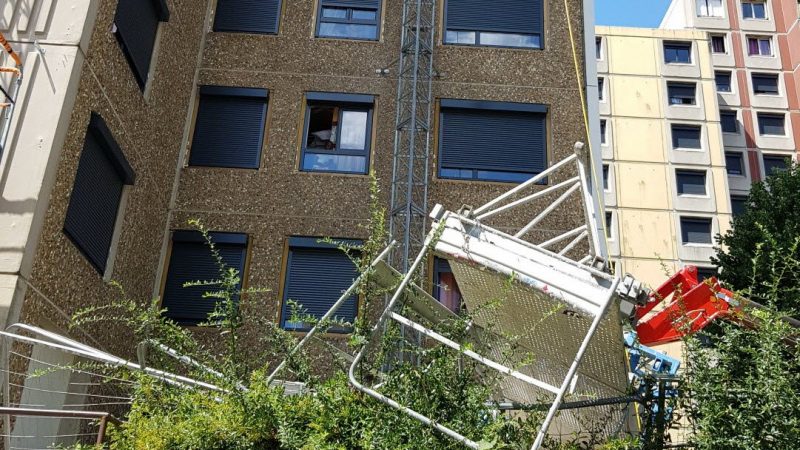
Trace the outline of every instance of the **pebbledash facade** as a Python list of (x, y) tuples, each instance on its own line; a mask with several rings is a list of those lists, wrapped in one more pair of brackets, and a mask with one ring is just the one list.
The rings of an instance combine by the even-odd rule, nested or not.
[(662, 29), (687, 29), (702, 30), (708, 33), (722, 123), (732, 207), (735, 212), (744, 206), (744, 199), (753, 181), (761, 180), (773, 170), (783, 168), (787, 158), (796, 160), (800, 141), (800, 4), (795, 0), (673, 0), (661, 24)]
[[(303, 331), (303, 324), (289, 322), (285, 299), (297, 300), (316, 314), (326, 311), (356, 271), (343, 255), (318, 241), (322, 237), (364, 240), (369, 213), (370, 172), (376, 175), (387, 208), (392, 174), (397, 88), (396, 60), (401, 49), (402, 1), (266, 0), (258, 2), (230, 0), (79, 0), (11, 2), (2, 11), (0, 29), (23, 57), (26, 76), (8, 144), (0, 162), (0, 296), (3, 323), (27, 322), (66, 334), (69, 315), (85, 307), (113, 303), (120, 295), (108, 282), (119, 281), (129, 297), (144, 302), (158, 296), (169, 317), (189, 327), (203, 321), (214, 305), (196, 290), (182, 288), (183, 281), (217, 278), (210, 255), (187, 221), (198, 218), (211, 232), (226, 263), (242, 271), (242, 285), (272, 290), (243, 304), (246, 318), (257, 316), (291, 330)], [(443, 203), (448, 209), (485, 202), (570, 154), (576, 141), (587, 141), (564, 1), (508, 0), (497, 2), (443, 0), (437, 2), (433, 120), (428, 204)], [(585, 42), (594, 42), (591, 0), (568, 0), (575, 43), (587, 97), (596, 96), (594, 56), (584, 59)], [(129, 353), (128, 339), (114, 326), (72, 329), (71, 336), (114, 352)], [(583, 210), (575, 201), (542, 227), (552, 237), (584, 223)], [(453, 283), (446, 266), (433, 264), (430, 276), (439, 284)], [(508, 226), (523, 226), (529, 218), (510, 214), (501, 218)], [(452, 289), (442, 301), (457, 305)], [(355, 297), (343, 311), (355, 314)], [(216, 329), (199, 330), (213, 340)], [(480, 151), (493, 152), (491, 165)]]

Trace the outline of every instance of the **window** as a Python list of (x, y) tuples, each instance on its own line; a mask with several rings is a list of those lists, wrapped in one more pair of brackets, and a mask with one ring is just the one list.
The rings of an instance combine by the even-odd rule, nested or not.
[(603, 164), (602, 170), (603, 182), (603, 187), (605, 191), (609, 191), (609, 170), (610, 168), (608, 164)]
[(770, 155), (764, 154), (762, 157), (763, 161), (764, 171), (765, 175), (769, 176), (771, 174), (775, 171), (786, 171), (788, 168), (788, 162), (790, 159), (790, 157), (781, 155)]
[(596, 59), (601, 61), (602, 57), (602, 38), (597, 36), (596, 41)]
[(744, 213), (747, 207), (747, 196), (731, 196), (731, 203), (732, 213), (734, 217), (739, 216)]
[(200, 86), (199, 91), (199, 103), (189, 158), (189, 166), (201, 166), (256, 169), (259, 167), (265, 129), (268, 91), (264, 89), (211, 86)]
[(606, 212), (605, 215), (605, 231), (606, 237), (610, 239), (612, 236), (613, 214), (612, 212)]
[(757, 116), (758, 120), (759, 134), (764, 135), (781, 136), (785, 136), (785, 118), (783, 114), (774, 114), (758, 113)]
[(381, 0), (362, 0), (358, 2), (343, 2), (339, 0), (320, 0), (319, 5), (317, 32), (317, 37), (345, 38), (367, 40), (377, 40), (379, 36), (379, 28)]
[(600, 134), (601, 144), (605, 144), (607, 143), (607, 139), (606, 135), (607, 131), (607, 123), (606, 119), (601, 119), (600, 122)]
[(709, 218), (685, 217), (681, 217), (680, 222), (682, 238), (682, 242), (684, 245), (689, 244), (712, 244), (712, 220)]
[(696, 0), (697, 6), (697, 17), (724, 17), (724, 9), (723, 0)]
[(744, 19), (766, 19), (766, 2), (762, 1), (742, 1), (742, 15)]
[(664, 42), (664, 51), (665, 63), (670, 64), (691, 64), (691, 52), (692, 44), (689, 42)]
[(113, 31), (120, 44), (137, 81), (141, 89), (145, 87), (150, 69), (159, 23), (169, 21), (169, 12), (164, 0), (128, 0), (118, 2), (117, 9), (115, 13)]
[[(212, 298), (204, 298), (204, 294), (221, 290), (221, 286), (217, 284), (184, 287), (185, 283), (198, 281), (203, 282), (213, 282), (221, 279), (219, 266), (202, 234), (196, 231), (181, 231), (172, 232), (172, 243), (162, 299), (162, 308), (166, 309), (165, 316), (180, 324), (187, 325), (195, 325), (208, 321), (210, 315), (215, 309), (218, 299)], [(246, 234), (213, 232), (208, 234), (219, 254), (225, 267), (237, 270), (243, 280), (247, 249), (248, 238)], [(238, 302), (238, 295), (233, 299)]]
[(675, 149), (702, 149), (701, 140), (701, 127), (689, 125), (677, 125), (673, 124), (671, 128), (673, 147)]
[(281, 0), (217, 0), (213, 30), (220, 32), (236, 32), (266, 34), (277, 34), (281, 10)]
[(748, 55), (753, 56), (765, 56), (769, 57), (774, 56), (772, 51), (771, 42), (771, 38), (767, 37), (748, 37)]
[(308, 102), (306, 110), (301, 170), (310, 171), (366, 174), (368, 170), (371, 141), (372, 118), (374, 97), (370, 95), (310, 92), (305, 95)]
[(678, 195), (689, 195), (706, 196), (706, 171), (686, 170), (680, 169), (676, 171), (676, 178)]
[(744, 176), (745, 174), (744, 159), (742, 153), (738, 152), (725, 152), (726, 171), (728, 175)]
[(458, 286), (447, 259), (436, 257), (434, 259), (434, 298), (454, 313), (458, 313), (461, 309), (462, 301), (462, 297)]
[(80, 157), (63, 227), (64, 232), (101, 275), (105, 273), (122, 197), (124, 186), (134, 184), (135, 175), (104, 121), (98, 114), (92, 113)]
[(713, 277), (717, 277), (717, 270), (712, 267), (697, 267), (697, 278), (699, 282), (702, 282)]
[[(291, 321), (293, 312), (289, 299), (301, 305), (299, 312), (321, 318), (351, 285), (358, 276), (358, 269), (346, 254), (335, 245), (320, 242), (318, 238), (302, 237), (293, 237), (288, 240), (289, 248), (285, 273), (281, 319), (281, 326), (288, 330), (308, 331), (311, 327), (308, 323)], [(340, 308), (334, 316), (338, 320), (353, 323), (357, 313), (357, 295), (353, 294)], [(359, 245), (360, 241), (346, 240), (336, 240), (349, 245)], [(347, 332), (349, 329), (333, 328), (334, 332)]]
[(738, 133), (738, 128), (737, 113), (734, 111), (720, 111), (720, 118), (722, 131), (726, 133)]
[(753, 90), (755, 95), (779, 95), (778, 80), (778, 74), (758, 74), (754, 73), (752, 76)]
[(715, 81), (716, 87), (718, 92), (731, 92), (731, 72), (723, 71), (715, 71)]
[(444, 42), (450, 44), (535, 48), (543, 48), (543, 0), (505, 0), (499, 5), (495, 2), (489, 2), (481, 0), (445, 0), (445, 31)]
[(600, 101), (604, 101), (604, 78), (599, 76), (598, 81), (598, 96)]
[(711, 35), (711, 44), (712, 52), (718, 54), (722, 54), (726, 53), (725, 36), (723, 35)]
[(547, 164), (546, 128), (545, 122), (547, 109), (545, 105), (444, 99), (440, 103), (441, 109), (440, 116), (438, 172), (441, 178), (510, 182), (522, 182), (543, 171)]
[(669, 104), (672, 105), (696, 105), (696, 84), (692, 83), (685, 83), (669, 82), (668, 80), (667, 85)]

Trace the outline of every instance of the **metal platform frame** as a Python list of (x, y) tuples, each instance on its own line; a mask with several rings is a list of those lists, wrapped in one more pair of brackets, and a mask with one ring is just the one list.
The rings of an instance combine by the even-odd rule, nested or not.
[[(434, 223), (413, 260), (403, 275), (381, 315), (371, 330), (370, 339), (383, 331), (386, 323), (390, 320), (423, 335), (507, 376), (556, 395), (531, 449), (535, 450), (541, 447), (549, 427), (571, 387), (576, 373), (588, 346), (610, 306), (618, 297), (619, 279), (604, 272), (605, 262), (597, 259), (595, 253), (599, 246), (588, 176), (588, 158), (581, 143), (577, 143), (573, 154), (554, 164), (543, 172), (474, 210), (459, 214), (445, 211), (438, 205), (431, 214)], [(605, 279), (604, 298), (585, 299), (586, 292), (553, 281), (552, 289), (559, 285), (565, 294), (583, 305), (582, 312), (593, 319), (560, 385), (556, 386), (506, 366), (474, 351), (468, 349), (427, 327), (399, 313), (410, 289), (418, 289), (411, 281), (440, 238), (441, 228), (440, 223), (451, 216), (477, 224), (499, 213), (544, 199), (554, 194), (560, 194), (555, 201), (546, 203), (541, 212), (509, 238), (518, 241), (518, 245), (527, 246), (580, 272)], [(539, 243), (525, 242), (522, 238), (576, 192), (581, 198), (587, 223)], [(479, 444), (456, 431), (378, 392), (376, 388), (365, 385), (355, 374), (366, 354), (368, 344), (364, 344), (355, 356), (348, 372), (350, 382), (358, 390), (398, 410), (470, 448), (477, 449)], [(537, 189), (532, 193), (511, 201), (549, 176), (553, 176), (564, 168), (577, 168), (577, 175), (549, 187)], [(320, 323), (333, 316), (341, 305), (350, 297), (368, 274), (364, 273), (347, 289), (322, 318)], [(588, 242), (589, 253), (577, 261), (569, 259), (566, 255), (584, 240)], [(289, 355), (293, 355), (319, 331), (319, 323), (311, 329)], [(373, 262), (371, 270), (380, 265), (397, 243), (393, 241)], [(285, 366), (285, 360), (269, 376), (271, 382)], [(560, 243), (563, 247), (557, 251), (548, 250)], [(476, 261), (479, 265), (490, 266), (490, 261)]]

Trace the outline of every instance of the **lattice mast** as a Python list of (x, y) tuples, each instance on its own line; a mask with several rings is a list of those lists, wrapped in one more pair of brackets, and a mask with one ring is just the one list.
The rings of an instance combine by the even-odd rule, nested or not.
[(390, 263), (404, 273), (409, 267), (409, 255), (417, 255), (427, 233), (427, 196), (429, 172), (430, 134), (431, 129), (434, 32), (434, 24), (436, 0), (404, 0), (402, 40), (399, 62), (395, 141), (394, 145), (390, 211), (390, 237), (399, 243), (389, 257)]

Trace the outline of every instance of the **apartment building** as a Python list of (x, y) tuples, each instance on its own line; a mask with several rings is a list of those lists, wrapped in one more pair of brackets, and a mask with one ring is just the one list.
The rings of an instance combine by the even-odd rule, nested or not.
[(701, 277), (714, 273), (708, 259), (713, 255), (713, 237), (728, 230), (731, 216), (725, 154), (708, 35), (703, 31), (607, 27), (597, 27), (596, 52), (598, 75), (604, 195), (606, 210), (606, 229), (611, 259), (617, 262), (618, 272), (631, 274), (655, 288), (684, 265), (698, 265)]
[[(128, 297), (144, 303), (157, 296), (168, 317), (190, 328), (205, 320), (215, 303), (202, 297), (203, 288), (182, 288), (185, 281), (219, 278), (210, 254), (188, 221), (197, 218), (208, 228), (225, 263), (241, 272), (242, 286), (271, 289), (241, 304), (250, 331), (257, 335), (264, 320), (301, 333), (307, 325), (290, 321), (288, 298), (302, 303), (313, 315), (325, 312), (356, 273), (348, 258), (319, 239), (325, 237), (357, 242), (366, 238), (372, 172), (378, 180), (384, 205), (389, 210), (396, 154), (395, 135), (407, 125), (398, 121), (398, 57), (414, 34), (434, 33), (433, 45), (419, 44), (433, 62), (427, 96), (416, 104), (430, 110), (430, 121), (415, 128), (428, 134), (429, 155), (422, 162), (427, 205), (442, 204), (451, 209), (485, 202), (572, 153), (575, 141), (587, 141), (580, 95), (596, 96), (594, 57), (583, 52), (594, 39), (592, 2), (539, 0), (470, 1), (462, 0), (420, 1), (420, 9), (431, 13), (421, 27), (403, 23), (405, 5), (416, 10), (417, 1), (357, 0), (218, 0), (187, 2), (169, 0), (77, 0), (69, 2), (34, 1), (8, 2), (0, 13), (0, 29), (23, 58), (23, 81), (0, 164), (0, 303), (3, 325), (22, 321), (67, 334), (69, 317), (81, 308), (113, 304), (121, 295), (108, 281), (118, 281)], [(130, 354), (130, 338), (111, 325), (71, 329), (71, 336), (116, 353)], [(585, 222), (577, 197), (542, 225), (542, 237), (556, 236)], [(435, 261), (429, 271), (442, 301), (457, 309), (457, 289), (446, 265)], [(520, 213), (498, 215), (497, 226), (523, 226), (531, 216)], [(25, 399), (56, 408), (63, 399), (50, 396)], [(344, 319), (352, 320), (357, 308), (355, 296), (342, 310)], [(213, 343), (217, 330), (193, 328)], [(46, 352), (35, 358), (69, 364)], [(590, 107), (591, 136), (600, 136)], [(553, 176), (540, 189), (565, 180)], [(70, 380), (53, 380), (54, 390)]]
[(800, 3), (796, 0), (673, 0), (661, 24), (663, 29), (692, 29), (708, 31), (718, 98), (733, 212), (740, 211), (751, 183), (762, 179), (773, 170), (783, 168), (787, 158), (796, 159), (800, 137)]

